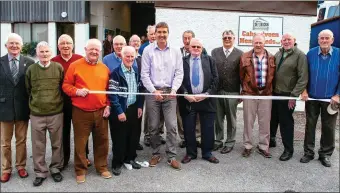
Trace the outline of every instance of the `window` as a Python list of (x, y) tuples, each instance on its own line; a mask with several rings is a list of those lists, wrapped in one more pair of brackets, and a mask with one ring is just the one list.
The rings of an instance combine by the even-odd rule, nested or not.
[(15, 33), (19, 34), (22, 38), (24, 43), (30, 42), (35, 41), (33, 42), (48, 41), (48, 25), (45, 23), (15, 23), (14, 26), (14, 33)]
[(339, 12), (340, 14), (340, 6), (330, 6), (328, 11), (327, 18), (330, 18), (335, 17), (340, 15)]
[(324, 19), (326, 8), (322, 8), (319, 10), (318, 17), (317, 21), (320, 21)]

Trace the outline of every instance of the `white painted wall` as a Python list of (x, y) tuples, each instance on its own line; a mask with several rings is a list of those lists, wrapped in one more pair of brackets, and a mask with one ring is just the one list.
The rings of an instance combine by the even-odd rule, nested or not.
[(0, 28), (1, 32), (0, 30), (1, 37), (0, 42), (1, 56), (5, 56), (3, 55), (7, 54), (7, 50), (5, 46), (5, 44), (7, 40), (8, 35), (12, 32), (12, 27), (11, 23), (2, 23), (0, 24)]
[[(283, 33), (290, 32), (296, 36), (297, 42), (300, 49), (306, 53), (309, 49), (310, 25), (316, 21), (316, 16), (304, 16), (284, 15), (274, 14), (256, 13), (234, 12), (206, 10), (182, 9), (173, 9), (156, 7), (156, 23), (163, 21), (167, 22), (170, 29), (169, 40), (173, 46), (180, 47), (182, 46), (182, 41), (181, 37), (183, 32), (186, 30), (193, 30), (198, 38), (202, 40), (205, 48), (207, 49), (208, 53), (211, 53), (212, 49), (222, 46), (221, 34), (224, 30), (229, 29), (233, 31), (237, 37), (238, 33), (239, 16), (270, 16), (283, 17)], [(273, 54), (278, 51), (278, 47), (266, 47)], [(240, 46), (239, 48), (244, 51), (249, 51), (251, 47)], [(235, 45), (237, 46), (239, 42), (235, 41)]]
[(56, 27), (56, 23), (54, 22), (49, 22), (48, 25), (48, 42), (52, 50), (52, 56), (55, 57), (53, 56), (57, 55), (57, 39), (56, 35), (57, 35)]
[[(302, 16), (286, 15), (274, 14), (256, 13), (234, 12), (206, 10), (182, 9), (173, 9), (156, 7), (156, 23), (163, 21), (167, 22), (170, 28), (169, 41), (172, 45), (179, 48), (183, 46), (181, 35), (186, 30), (193, 30), (198, 38), (202, 40), (204, 46), (209, 54), (214, 48), (222, 46), (221, 36), (223, 31), (227, 29), (232, 30), (237, 37), (238, 35), (239, 16), (270, 16), (283, 17), (283, 33), (289, 32), (295, 35), (297, 40), (298, 46), (301, 50), (307, 53), (309, 49), (310, 31), (310, 25), (316, 21), (316, 16)], [(236, 37), (235, 46), (244, 51), (248, 51), (252, 49), (252, 47), (246, 46), (238, 46), (238, 38)], [(297, 102), (296, 111), (304, 111), (304, 102)], [(266, 47), (273, 55), (278, 51), (279, 47)], [(242, 104), (238, 106), (242, 108)]]
[(74, 27), (75, 33), (74, 47), (75, 53), (85, 56), (85, 52), (84, 48), (86, 44), (86, 43), (89, 39), (89, 23), (75, 23)]

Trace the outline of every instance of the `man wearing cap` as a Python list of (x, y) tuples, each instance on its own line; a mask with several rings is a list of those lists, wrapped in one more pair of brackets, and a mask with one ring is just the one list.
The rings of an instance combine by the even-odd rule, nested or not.
[[(316, 126), (318, 118), (321, 112), (321, 131), (320, 148), (318, 152), (320, 163), (326, 167), (331, 167), (330, 159), (335, 147), (335, 130), (338, 113), (330, 114), (327, 111), (328, 106), (339, 103), (340, 87), (340, 58), (339, 60), (340, 52), (338, 47), (331, 46), (334, 41), (333, 32), (327, 29), (321, 31), (318, 36), (318, 40), (319, 46), (311, 49), (307, 54), (309, 73), (309, 81), (306, 90), (301, 94), (302, 99), (306, 101), (305, 105), (306, 119), (304, 146), (304, 155), (299, 162), (306, 163), (314, 159), (315, 135)], [(315, 100), (308, 100), (308, 97), (316, 99), (330, 99), (330, 102), (327, 102)]]

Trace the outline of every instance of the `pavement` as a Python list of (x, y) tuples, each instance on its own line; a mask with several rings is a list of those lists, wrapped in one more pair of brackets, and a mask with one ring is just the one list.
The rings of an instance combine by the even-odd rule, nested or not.
[[(73, 163), (73, 158), (68, 166), (62, 173), (64, 178), (62, 182), (57, 183), (49, 176), (40, 187), (33, 187), (33, 181), (35, 177), (33, 169), (30, 131), (28, 132), (27, 145), (28, 154), (27, 167), (29, 177), (24, 179), (20, 179), (15, 169), (13, 170), (12, 177), (10, 181), (6, 183), (1, 183), (1, 192), (256, 192), (283, 192), (287, 191), (304, 192), (339, 192), (339, 121), (337, 121), (336, 134), (336, 147), (331, 159), (332, 167), (328, 168), (324, 167), (317, 159), (317, 151), (319, 147), (320, 133), (320, 123), (318, 126), (316, 137), (316, 158), (309, 163), (305, 164), (298, 162), (303, 155), (303, 142), (305, 119), (303, 112), (295, 112), (295, 151), (292, 159), (286, 162), (279, 161), (279, 157), (283, 151), (283, 147), (280, 136), (277, 137), (277, 147), (269, 149), (273, 156), (269, 159), (262, 156), (256, 152), (252, 153), (249, 158), (243, 158), (241, 154), (243, 150), (242, 144), (243, 122), (242, 109), (239, 109), (237, 115), (238, 125), (236, 137), (236, 143), (232, 152), (228, 154), (212, 153), (220, 160), (220, 164), (213, 164), (201, 159), (199, 150), (199, 158), (189, 163), (182, 166), (182, 170), (178, 171), (172, 169), (167, 165), (164, 152), (165, 146), (164, 144), (161, 150), (163, 159), (155, 168), (143, 168), (139, 170), (128, 170), (124, 168), (120, 176), (114, 176), (110, 179), (103, 179), (96, 172), (93, 166), (89, 168), (85, 183), (81, 184), (76, 184)], [(150, 160), (151, 150), (149, 147), (144, 147), (144, 151), (138, 151), (138, 156), (137, 161)], [(51, 155), (51, 149), (48, 136), (46, 159), (48, 165), (50, 163)], [(254, 129), (254, 145), (256, 146), (258, 139), (258, 126), (256, 122)], [(185, 149), (178, 148), (178, 160), (182, 159), (185, 154)], [(90, 148), (90, 160), (93, 162), (92, 148)], [(71, 157), (73, 157), (73, 140), (72, 143), (72, 153)], [(11, 146), (14, 147), (14, 139)], [(15, 160), (14, 154), (13, 152), (13, 160)]]

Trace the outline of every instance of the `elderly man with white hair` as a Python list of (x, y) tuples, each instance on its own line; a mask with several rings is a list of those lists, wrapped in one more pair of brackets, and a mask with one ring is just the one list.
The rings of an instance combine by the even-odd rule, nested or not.
[[(60, 54), (52, 58), (51, 61), (60, 63), (63, 67), (64, 71), (64, 74), (66, 74), (69, 67), (71, 63), (72, 63), (79, 59), (83, 58), (83, 56), (76, 54), (73, 53), (74, 43), (72, 39), (69, 35), (65, 34), (62, 34), (58, 39), (58, 47)], [(70, 159), (70, 137), (71, 129), (72, 109), (72, 105), (71, 98), (63, 92), (63, 98), (64, 102), (63, 111), (64, 115), (63, 116), (63, 124), (64, 122), (63, 131), (63, 145), (64, 159), (63, 168), (67, 167), (68, 163)], [(88, 156), (89, 152), (88, 145), (86, 147), (86, 156)], [(89, 167), (92, 163), (88, 160), (87, 160)]]
[(62, 88), (67, 95), (71, 97), (73, 107), (72, 112), (72, 119), (74, 130), (74, 135), (75, 155), (74, 160), (75, 164), (76, 180), (79, 183), (84, 183), (88, 166), (85, 153), (85, 148), (90, 134), (92, 133), (94, 154), (94, 162), (96, 170), (103, 178), (107, 179), (112, 177), (107, 167), (107, 161), (109, 144), (108, 137), (108, 122), (107, 118), (110, 114), (110, 102), (106, 94), (98, 94), (88, 93), (92, 90), (103, 91), (107, 90), (110, 71), (102, 62), (98, 60), (102, 47), (101, 42), (97, 39), (90, 39), (86, 44), (85, 50), (86, 54), (85, 58), (79, 59), (71, 64), (65, 76)]
[[(321, 112), (321, 131), (320, 148), (318, 152), (320, 163), (326, 167), (331, 167), (330, 158), (335, 148), (335, 135), (336, 123), (338, 112), (330, 113), (326, 109), (331, 105), (339, 104), (340, 86), (340, 49), (330, 45), (334, 42), (333, 32), (327, 29), (321, 31), (318, 36), (318, 40), (319, 46), (311, 49), (307, 54), (309, 73), (309, 81), (306, 89), (302, 94), (302, 99), (306, 101), (305, 105), (306, 119), (304, 146), (304, 155), (299, 162), (306, 163), (314, 159), (315, 135), (316, 125)], [(330, 99), (330, 102), (308, 100), (308, 97), (316, 99)]]
[(184, 136), (186, 143), (186, 156), (182, 159), (182, 163), (187, 163), (197, 158), (196, 127), (196, 121), (198, 114), (200, 119), (202, 142), (201, 148), (202, 150), (202, 158), (212, 163), (219, 164), (219, 160), (214, 156), (212, 154), (214, 143), (214, 123), (216, 116), (216, 98), (207, 98), (207, 96), (216, 94), (218, 82), (218, 75), (215, 62), (210, 55), (202, 54), (203, 46), (200, 40), (193, 37), (190, 42), (190, 54), (183, 58), (183, 65), (184, 77), (181, 88), (184, 94), (196, 95), (194, 96), (185, 96), (185, 102), (180, 105), (184, 131)]
[[(306, 55), (297, 46), (295, 37), (291, 33), (287, 33), (282, 36), (281, 42), (282, 46), (275, 55), (276, 69), (273, 81), (273, 96), (288, 96), (297, 97), (305, 90), (308, 80), (308, 67)], [(284, 151), (279, 159), (282, 161), (287, 161), (293, 156), (294, 148), (294, 121), (293, 114), (295, 107), (296, 100), (272, 100), (272, 106), (270, 128), (270, 140), (269, 147), (275, 147), (276, 143), (275, 139), (278, 125), (280, 125), (280, 131), (284, 147)]]
[[(142, 167), (134, 161), (137, 156), (136, 151), (137, 145), (139, 141), (140, 131), (138, 124), (141, 123), (137, 120), (141, 118), (144, 99), (143, 95), (126, 94), (128, 95), (116, 94), (109, 95), (112, 112), (109, 120), (111, 125), (115, 125), (109, 129), (111, 130), (112, 143), (114, 147), (113, 151), (112, 168), (113, 175), (120, 175), (123, 163), (129, 169), (139, 169)], [(122, 48), (122, 58), (123, 60), (120, 66), (111, 73), (109, 83), (109, 91), (136, 93), (140, 91), (140, 75), (136, 66), (132, 66), (135, 60), (135, 47), (127, 46)]]
[(25, 178), (29, 175), (25, 169), (27, 156), (26, 143), (28, 125), (29, 115), (28, 96), (25, 87), (25, 74), (27, 69), (34, 61), (20, 54), (23, 44), (22, 39), (18, 34), (10, 33), (5, 44), (8, 54), (4, 55), (0, 60), (0, 85), (1, 89), (0, 94), (0, 118), (1, 140), (1, 170), (2, 168), (1, 182), (6, 182), (10, 180), (12, 169), (12, 158), (11, 143), (13, 135), (15, 133), (16, 143), (16, 155), (15, 153), (16, 161), (16, 168), (20, 177)]
[(63, 116), (63, 102), (61, 86), (63, 80), (64, 72), (63, 68), (60, 63), (51, 62), (51, 49), (47, 42), (43, 41), (38, 44), (36, 50), (39, 61), (31, 66), (27, 69), (25, 81), (27, 90), (29, 97), (31, 128), (32, 150), (33, 156), (34, 170), (36, 174), (36, 177), (33, 183), (34, 186), (40, 186), (46, 178), (48, 174), (48, 170), (45, 159), (46, 149), (46, 131), (48, 131), (50, 136), (52, 152), (52, 159), (49, 167), (51, 175), (55, 182), (60, 182), (63, 178), (60, 172), (63, 166), (63, 153), (62, 138)]
[(148, 41), (141, 45), (141, 46), (138, 52), (139, 52), (140, 55), (142, 55), (144, 50), (149, 44), (153, 43), (156, 39), (156, 32), (155, 34), (156, 29), (155, 25), (148, 25), (146, 31), (147, 31), (147, 35)]

